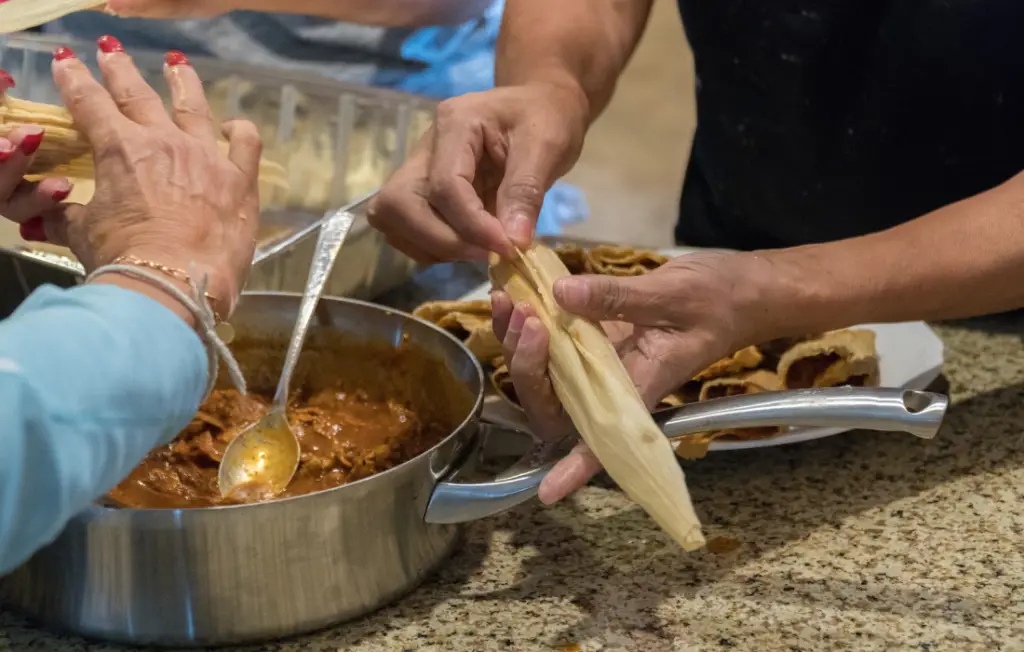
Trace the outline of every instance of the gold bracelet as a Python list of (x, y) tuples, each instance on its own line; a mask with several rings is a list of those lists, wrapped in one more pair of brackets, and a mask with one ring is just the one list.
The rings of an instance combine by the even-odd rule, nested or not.
[[(116, 258), (108, 264), (115, 265), (131, 265), (151, 269), (159, 272), (190, 287), (194, 282), (188, 273), (182, 270), (151, 261), (143, 259), (130, 255), (123, 255)], [(211, 304), (211, 308), (220, 303), (219, 299), (213, 296), (208, 293), (204, 293), (206, 300)], [(213, 312), (218, 323), (224, 322), (218, 311), (214, 308)]]

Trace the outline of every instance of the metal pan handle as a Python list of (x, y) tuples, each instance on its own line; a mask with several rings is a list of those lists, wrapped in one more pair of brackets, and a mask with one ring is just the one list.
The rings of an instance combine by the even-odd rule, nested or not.
[[(907, 432), (923, 438), (932, 438), (937, 433), (948, 405), (948, 398), (940, 394), (904, 389), (843, 387), (763, 393), (715, 399), (659, 412), (655, 418), (669, 438), (711, 430), (773, 426), (830, 427)], [(457, 482), (458, 470), (450, 478), (437, 484), (426, 509), (425, 520), (430, 523), (451, 524), (471, 521), (501, 513), (535, 496), (541, 481), (557, 460), (554, 448), (549, 444), (536, 443), (532, 450), (511, 468), (492, 481), (476, 483)], [(530, 436), (521, 432), (485, 424), (485, 437)]]

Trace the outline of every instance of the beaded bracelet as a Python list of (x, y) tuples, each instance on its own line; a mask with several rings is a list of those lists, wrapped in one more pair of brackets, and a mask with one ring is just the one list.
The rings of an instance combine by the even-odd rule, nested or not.
[[(209, 301), (211, 297), (206, 292), (208, 278), (205, 273), (198, 284), (192, 276), (181, 272), (194, 297), (190, 297), (169, 280), (150, 269), (156, 269), (167, 274), (162, 266), (128, 257), (120, 257), (110, 264), (102, 266), (92, 271), (86, 278), (86, 284), (102, 275), (116, 273), (121, 274), (150, 283), (171, 295), (193, 314), (196, 320), (196, 329), (204, 343), (207, 354), (209, 373), (204, 399), (208, 398), (216, 385), (219, 369), (220, 359), (224, 360), (231, 382), (241, 394), (246, 395), (246, 382), (237, 361), (217, 331), (218, 319)], [(177, 275), (171, 275), (178, 281)]]

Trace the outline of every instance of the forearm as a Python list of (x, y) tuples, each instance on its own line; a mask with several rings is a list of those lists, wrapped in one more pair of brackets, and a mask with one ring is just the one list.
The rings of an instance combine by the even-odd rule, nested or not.
[(497, 45), (495, 79), (498, 86), (505, 86), (536, 82), (552, 83), (581, 90), (588, 103), (590, 119), (595, 120), (612, 97), (616, 81), (626, 65), (642, 34), (654, 0), (508, 0)]
[(882, 232), (838, 242), (754, 254), (766, 265), (766, 287), (762, 293), (761, 318), (773, 335), (821, 331), (860, 323), (955, 319), (1010, 310), (1024, 306), (1024, 175), (1020, 175), (991, 190), (945, 207), (910, 222)]
[(197, 335), (176, 315), (140, 294), (107, 286), (88, 286), (65, 291), (47, 287), (37, 291), (12, 316), (0, 324), (0, 399), (4, 416), (0, 442), (5, 454), (0, 457), (0, 574), (12, 568), (59, 533), (69, 519), (121, 480), (153, 446), (168, 440), (191, 420), (201, 398), (207, 376), (206, 357)]
[(319, 16), (345, 22), (392, 27), (420, 27), (434, 25), (455, 24), (467, 21), (482, 14), (493, 0), (433, 0), (429, 2), (422, 0), (297, 0), (286, 2), (279, 0), (239, 0), (239, 7), (246, 10)]

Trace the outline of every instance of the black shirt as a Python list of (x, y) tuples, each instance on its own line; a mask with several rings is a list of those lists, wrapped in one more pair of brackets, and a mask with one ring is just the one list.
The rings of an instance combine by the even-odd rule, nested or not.
[(682, 195), (676, 240), (689, 245), (747, 249), (786, 246), (837, 239), (884, 229), (994, 186), (1024, 169), (1024, 1), (1014, 0), (678, 0), (696, 62), (698, 123)]

